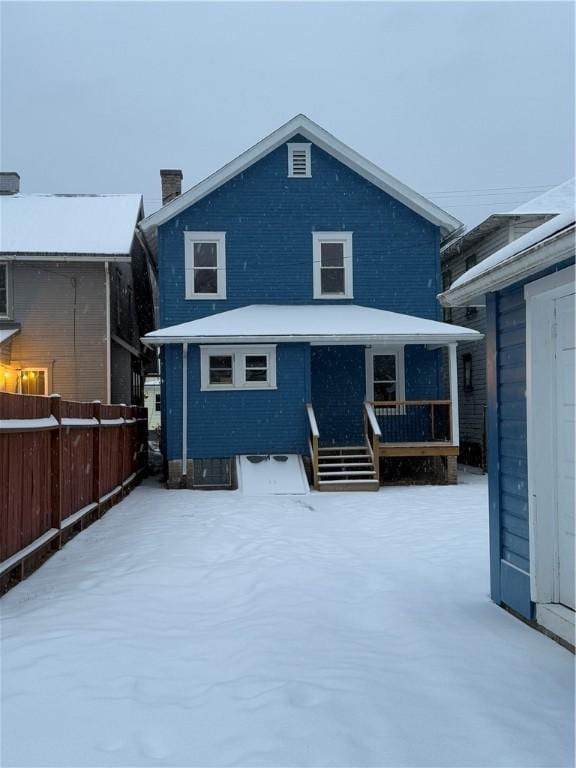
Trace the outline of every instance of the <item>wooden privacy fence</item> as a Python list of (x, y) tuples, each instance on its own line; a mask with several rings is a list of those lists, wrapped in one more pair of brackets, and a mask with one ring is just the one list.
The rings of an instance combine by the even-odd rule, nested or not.
[(147, 469), (147, 408), (65, 401), (56, 395), (49, 397), (0, 393), (0, 594), (11, 579), (24, 577), (25, 563), (35, 567), (33, 555), (58, 547), (87, 523), (93, 521), (130, 490)]

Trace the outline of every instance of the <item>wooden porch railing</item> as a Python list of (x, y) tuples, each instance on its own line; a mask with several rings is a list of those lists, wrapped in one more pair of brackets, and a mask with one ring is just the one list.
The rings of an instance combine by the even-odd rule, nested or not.
[(452, 406), (451, 400), (402, 400), (400, 401), (373, 401), (368, 403), (373, 409), (375, 419), (381, 431), (381, 443), (451, 443), (453, 435)]
[(372, 403), (364, 402), (364, 429), (366, 442), (372, 457), (375, 473), (375, 480), (379, 482), (380, 476), (380, 440), (382, 435), (381, 430), (376, 417)]
[(309, 445), (312, 468), (312, 475), (314, 488), (318, 490), (318, 469), (319, 461), (318, 456), (319, 436), (319, 432), (312, 404), (306, 404), (306, 408), (309, 424)]

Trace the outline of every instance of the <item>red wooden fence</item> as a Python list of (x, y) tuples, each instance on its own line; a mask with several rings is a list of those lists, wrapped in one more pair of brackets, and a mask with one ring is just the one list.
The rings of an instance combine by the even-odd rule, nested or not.
[(147, 465), (147, 412), (146, 408), (64, 401), (58, 396), (47, 397), (0, 393), (0, 581), (33, 553), (51, 542), (53, 547), (63, 542), (68, 534), (86, 519), (93, 519), (128, 492), (144, 473)]

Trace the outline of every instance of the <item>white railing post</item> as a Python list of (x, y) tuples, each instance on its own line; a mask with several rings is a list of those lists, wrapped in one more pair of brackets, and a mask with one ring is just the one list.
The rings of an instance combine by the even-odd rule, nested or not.
[(451, 408), (451, 441), (452, 445), (459, 446), (459, 413), (458, 390), (457, 346), (455, 342), (448, 345), (449, 357), (449, 373)]

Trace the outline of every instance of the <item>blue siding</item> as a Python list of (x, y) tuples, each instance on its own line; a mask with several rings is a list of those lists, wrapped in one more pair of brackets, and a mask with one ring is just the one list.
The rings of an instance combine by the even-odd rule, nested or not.
[[(308, 452), (308, 426), (305, 404), (310, 401), (310, 377), (309, 346), (305, 344), (282, 344), (277, 346), (277, 390), (200, 391), (200, 351), (198, 346), (189, 346), (188, 405), (188, 458), (221, 458), (248, 453), (290, 452), (304, 454)], [(172, 421), (169, 432), (170, 458), (180, 458), (182, 434), (179, 425)], [(173, 416), (181, 421), (181, 408), (173, 409)], [(181, 372), (181, 363), (175, 362), (172, 369)]]
[(365, 364), (365, 348), (361, 346), (319, 346), (312, 348), (311, 355), (312, 387), (312, 401), (319, 428), (322, 444), (348, 444), (363, 442), (363, 405), (366, 395)]
[(506, 604), (527, 618), (532, 618), (532, 605), (530, 601), (530, 580), (527, 446), (526, 377), (526, 307), (523, 290), (526, 284), (568, 266), (566, 262), (522, 282), (487, 297), (487, 360), (490, 520), (491, 597), (497, 602)]
[[(312, 177), (308, 179), (287, 179), (287, 150), (284, 144), (239, 175), (159, 228), (160, 326), (164, 327), (253, 303), (301, 304), (313, 302), (312, 231), (353, 231), (354, 289), (353, 303), (438, 319), (439, 229), (314, 145), (312, 149)], [(193, 301), (184, 299), (184, 235), (185, 230), (226, 231), (227, 299), (218, 301)]]
[[(291, 180), (287, 176), (287, 148), (282, 146), (159, 228), (160, 326), (165, 327), (254, 303), (289, 304), (329, 303), (313, 299), (313, 231), (351, 231), (353, 235), (353, 270), (354, 298), (345, 302), (438, 319), (440, 311), (436, 296), (439, 289), (439, 229), (317, 147), (312, 145), (312, 178)], [(365, 395), (364, 348), (315, 348), (316, 374), (310, 375), (310, 348), (306, 345), (279, 345), (277, 365), (278, 391), (253, 391), (200, 392), (198, 349), (189, 348), (188, 458), (224, 457), (240, 453), (278, 451), (307, 452), (307, 426), (304, 404), (313, 397), (325, 441), (354, 442), (362, 437), (362, 405)], [(201, 301), (185, 300), (184, 231), (225, 231), (227, 300)], [(181, 349), (174, 345), (166, 351), (164, 393), (167, 458), (180, 459), (182, 434), (181, 415)], [(407, 397), (438, 397), (438, 355), (406, 348)]]

